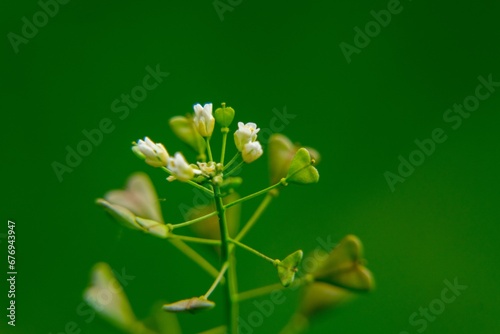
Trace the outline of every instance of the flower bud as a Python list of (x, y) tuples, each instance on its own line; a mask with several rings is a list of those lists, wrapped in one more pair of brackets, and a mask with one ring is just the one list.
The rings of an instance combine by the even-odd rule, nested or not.
[(261, 144), (257, 141), (253, 141), (255, 142), (250, 142), (244, 145), (242, 152), (242, 156), (243, 160), (247, 163), (250, 163), (256, 160), (261, 156), (262, 156), (263, 152)]
[(215, 112), (215, 118), (218, 124), (222, 127), (228, 127), (232, 122), (234, 118), (235, 113), (234, 109), (230, 107), (226, 107), (226, 103), (222, 103), (222, 107), (221, 108), (217, 108)]
[(238, 151), (242, 152), (246, 144), (253, 142), (257, 140), (257, 134), (260, 130), (255, 123), (249, 123), (245, 124), (241, 122), (238, 122), (238, 130), (235, 131), (234, 136), (235, 144), (238, 150)]
[(194, 105), (194, 109), (195, 113), (194, 120), (195, 128), (201, 136), (206, 137), (211, 137), (215, 124), (215, 120), (212, 114), (212, 103), (206, 103), (203, 107), (199, 104)]
[(176, 152), (174, 157), (169, 157), (167, 164), (167, 167), (173, 175), (167, 179), (170, 181), (177, 179), (180, 181), (185, 182), (193, 179), (195, 175), (201, 174), (200, 170), (195, 168), (187, 162), (181, 152)]
[(167, 160), (169, 156), (167, 151), (164, 146), (160, 143), (155, 143), (145, 136), (144, 140), (138, 140), (132, 148), (133, 152), (139, 157), (144, 159), (146, 163), (154, 167), (162, 167), (166, 166)]

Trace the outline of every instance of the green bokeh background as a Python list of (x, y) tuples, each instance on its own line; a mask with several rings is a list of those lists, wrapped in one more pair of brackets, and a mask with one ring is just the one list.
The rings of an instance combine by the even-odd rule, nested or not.
[[(426, 333), (496, 333), (500, 331), (497, 285), (499, 280), (499, 151), (500, 91), (493, 94), (455, 131), (442, 120), (444, 111), (474, 93), (479, 74), (500, 80), (499, 3), (495, 1), (434, 2), (427, 0), (403, 1), (403, 9), (348, 65), (339, 48), (341, 42), (353, 43), (355, 25), (362, 27), (371, 20), (370, 11), (387, 8), (387, 1), (243, 1), (221, 21), (210, 1), (73, 1), (61, 6), (58, 14), (15, 54), (6, 36), (3, 40), (1, 79), (3, 156), (1, 161), (2, 185), (2, 233), (6, 232), (7, 218), (17, 222), (17, 327), (11, 329), (2, 313), (1, 333), (62, 333), (67, 322), (76, 322), (83, 333), (114, 333), (114, 329), (99, 319), (89, 322), (76, 313), (93, 264), (101, 260), (136, 277), (125, 289), (138, 316), (145, 316), (156, 299), (175, 300), (202, 293), (212, 280), (164, 241), (118, 228), (93, 202), (109, 189), (121, 187), (130, 173), (140, 170), (149, 172), (157, 187), (167, 221), (180, 222), (179, 204), (192, 202), (192, 191), (184, 184), (168, 184), (160, 171), (147, 167), (130, 153), (130, 142), (146, 135), (165, 144), (170, 151), (186, 149), (168, 130), (169, 117), (189, 112), (193, 103), (226, 101), (237, 110), (237, 120), (257, 122), (261, 128), (268, 128), (275, 109), (297, 115), (282, 131), (296, 141), (315, 147), (322, 153), (320, 184), (286, 189), (247, 238), (248, 244), (279, 258), (298, 248), (310, 251), (318, 246), (317, 237), (337, 240), (352, 232), (364, 241), (369, 266), (377, 278), (377, 291), (315, 322), (310, 333), (416, 333), (420, 327), (410, 326), (408, 317), (440, 296), (444, 280), (456, 279), (469, 287), (428, 326)], [(442, 127), (449, 137), (406, 181), (391, 192), (382, 173), (397, 170), (399, 154), (407, 157), (415, 148), (414, 140), (428, 138), (433, 129)], [(111, 118), (116, 127), (60, 184), (50, 165), (55, 161), (64, 162), (66, 144), (74, 148), (83, 138), (82, 130), (95, 128), (102, 118)], [(158, 65), (171, 75), (122, 121), (110, 109), (111, 102), (143, 81), (146, 66)], [(247, 289), (276, 281), (275, 269), (250, 254), (239, 252), (240, 289)], [(34, 2), (8, 0), (0, 5), (2, 33), (20, 33), (22, 16), (30, 17), (41, 8)], [(287, 299), (254, 333), (277, 333), (291, 315), (298, 295), (289, 292)], [(221, 324), (223, 315), (221, 306), (206, 314), (179, 316), (187, 334)], [(265, 158), (247, 167), (241, 192), (246, 195), (267, 185)], [(0, 273), (2, 310), (7, 307), (5, 279), (6, 263), (4, 259)], [(256, 309), (250, 302), (242, 305), (243, 319)], [(259, 202), (252, 202), (242, 210), (246, 218)], [(6, 241), (1, 239), (2, 259), (6, 257)]]

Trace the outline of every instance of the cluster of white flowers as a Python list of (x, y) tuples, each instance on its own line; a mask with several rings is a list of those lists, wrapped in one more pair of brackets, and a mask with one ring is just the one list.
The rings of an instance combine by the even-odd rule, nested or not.
[(243, 160), (248, 163), (252, 162), (259, 158), (263, 153), (262, 147), (259, 141), (257, 141), (257, 134), (260, 130), (255, 123), (250, 122), (246, 124), (238, 121), (238, 130), (234, 134), (235, 144), (237, 148), (242, 154)]
[[(219, 172), (224, 168), (212, 161), (207, 163), (198, 161), (197, 165), (188, 163), (182, 153), (176, 152), (174, 156), (170, 156), (164, 146), (160, 143), (155, 143), (150, 138), (146, 137), (137, 141), (131, 149), (148, 164), (154, 167), (165, 167), (172, 175), (167, 179), (170, 181), (177, 180), (185, 182), (191, 180), (199, 175), (203, 175), (207, 177), (211, 177), (217, 180), (221, 180), (222, 176)], [(236, 147), (241, 154), (244, 162), (251, 163), (260, 157), (263, 153), (262, 147), (257, 138), (257, 134), (260, 130), (255, 123), (246, 123), (238, 122), (238, 129), (234, 134), (234, 139)], [(196, 132), (204, 138), (210, 138), (213, 132), (215, 123), (215, 119), (212, 112), (212, 103), (208, 103), (203, 106), (196, 104), (193, 106), (194, 112), (193, 122)]]

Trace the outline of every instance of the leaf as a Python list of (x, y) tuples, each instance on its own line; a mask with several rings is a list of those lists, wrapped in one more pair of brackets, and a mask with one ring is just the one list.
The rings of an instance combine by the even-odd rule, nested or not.
[(352, 293), (345, 289), (321, 282), (313, 282), (305, 287), (301, 299), (299, 312), (303, 315), (308, 318), (330, 308), (334, 308), (351, 299), (355, 295)]
[(288, 287), (294, 281), (296, 272), (298, 271), (298, 267), (303, 257), (303, 250), (299, 250), (289, 255), (283, 260), (277, 263), (276, 266), (278, 271), (278, 275), (283, 286)]
[(300, 148), (295, 155), (293, 159), (287, 174), (286, 178), (287, 182), (302, 184), (318, 183), (319, 179), (319, 174), (316, 168), (312, 165), (313, 161), (308, 150), (304, 148)]
[(107, 193), (104, 198), (109, 202), (113, 204), (119, 205), (129, 210), (137, 216), (153, 220), (163, 223), (163, 219), (159, 203), (157, 194), (151, 180), (147, 174), (139, 172), (133, 174), (128, 178), (126, 188), (125, 190), (113, 190)]
[(198, 297), (193, 297), (193, 298), (181, 300), (170, 304), (163, 305), (163, 310), (176, 313), (183, 312), (196, 313), (200, 311), (207, 310), (211, 309), (211, 308), (215, 307), (215, 303), (209, 300)]
[(132, 327), (136, 327), (138, 323), (127, 298), (121, 286), (115, 277), (112, 270), (108, 264), (104, 263), (97, 263), (92, 269), (90, 286), (84, 292), (84, 299), (97, 313), (118, 327), (124, 330), (128, 330)]
[(313, 274), (317, 280), (327, 282), (344, 288), (362, 291), (371, 291), (374, 287), (374, 279), (372, 273), (364, 266), (363, 253), (363, 249), (361, 241), (355, 235), (348, 235), (335, 247), (333, 248), (328, 257), (318, 268)]
[(171, 128), (175, 135), (185, 143), (189, 145), (194, 151), (201, 155), (205, 152), (206, 148), (206, 144), (203, 138), (195, 129), (193, 123), (192, 118), (188, 118), (183, 116), (176, 116), (170, 119), (169, 124)]

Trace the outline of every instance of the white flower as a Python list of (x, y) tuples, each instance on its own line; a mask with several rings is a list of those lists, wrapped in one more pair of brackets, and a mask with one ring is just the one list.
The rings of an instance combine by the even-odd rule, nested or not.
[(138, 140), (132, 148), (135, 154), (144, 159), (146, 163), (154, 167), (159, 167), (166, 166), (169, 155), (167, 151), (164, 146), (160, 143), (155, 143), (147, 137), (145, 137), (144, 140)]
[(202, 173), (208, 176), (212, 176), (216, 174), (217, 170), (217, 166), (216, 163), (211, 161), (212, 162), (205, 163), (207, 162), (197, 162), (197, 164), (199, 168)]
[(263, 153), (262, 147), (260, 143), (261, 142), (255, 141), (254, 142), (250, 142), (244, 145), (242, 152), (242, 156), (243, 160), (247, 163), (250, 163), (254, 161), (260, 157)]
[(184, 182), (191, 180), (196, 175), (201, 174), (201, 170), (193, 168), (193, 166), (189, 164), (181, 153), (177, 152), (174, 157), (168, 157), (167, 167), (173, 175), (167, 179), (170, 181), (177, 179)]
[(194, 105), (194, 109), (195, 113), (194, 120), (195, 127), (199, 134), (204, 137), (211, 137), (214, 128), (215, 120), (212, 114), (212, 103), (206, 103), (203, 107), (199, 104)]
[(246, 124), (242, 123), (243, 122), (238, 122), (238, 126), (239, 128), (234, 134), (235, 145), (240, 152), (242, 152), (244, 147), (247, 143), (255, 142), (257, 138), (257, 134), (260, 130), (255, 123), (250, 122)]

